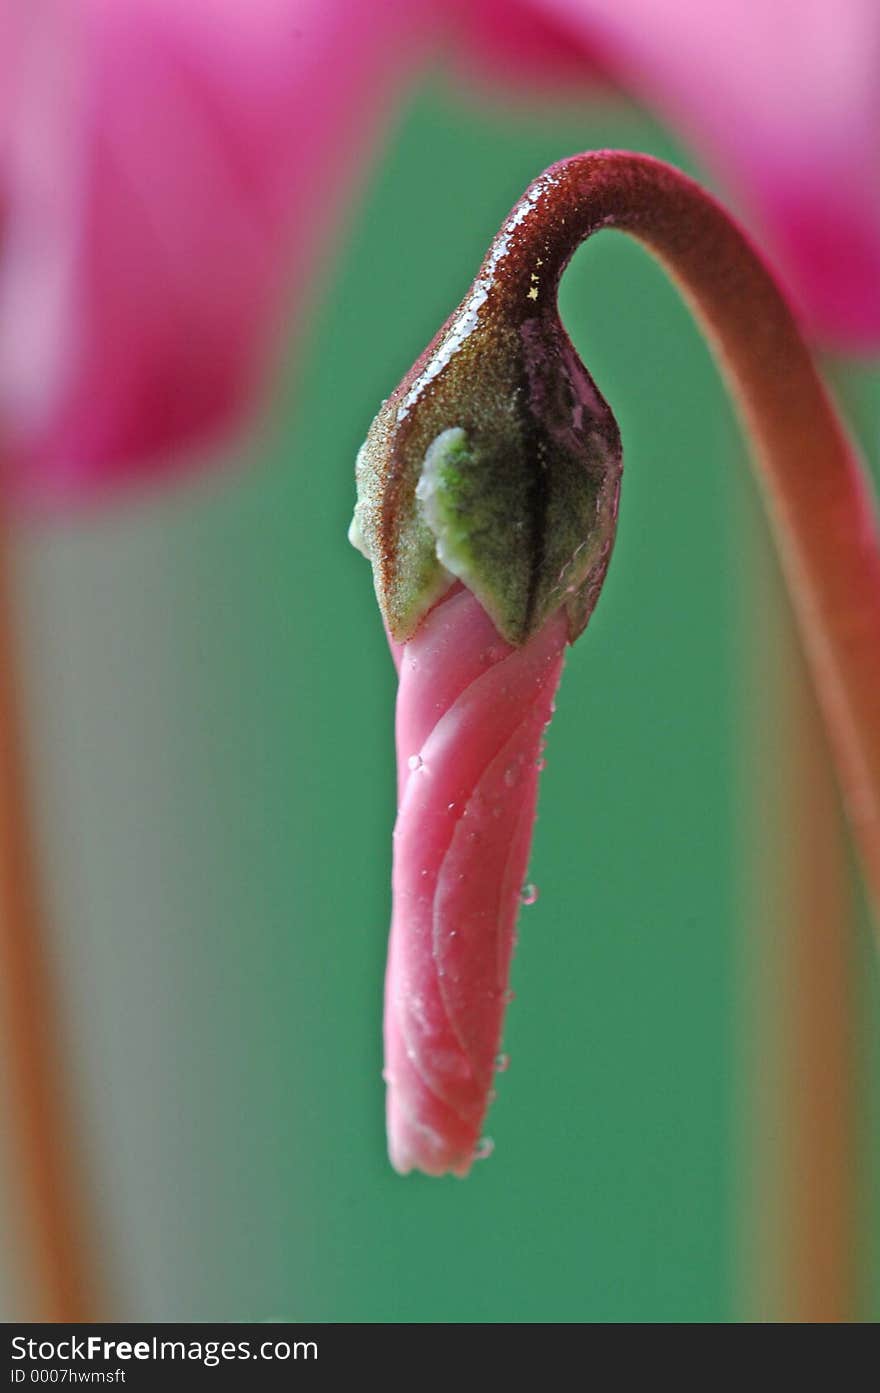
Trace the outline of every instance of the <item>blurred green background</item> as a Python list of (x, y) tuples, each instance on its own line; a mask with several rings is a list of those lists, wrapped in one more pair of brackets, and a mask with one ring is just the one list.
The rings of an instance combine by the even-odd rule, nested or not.
[[(602, 235), (577, 257), (562, 285), (563, 319), (621, 423), (627, 465), (617, 552), (595, 621), (570, 657), (550, 740), (531, 870), (541, 898), (522, 915), (505, 1046), (513, 1059), (489, 1119), (496, 1152), (465, 1182), (397, 1178), (384, 1158), (381, 999), (389, 900), (394, 678), (364, 561), (347, 546), (355, 453), (377, 406), (464, 292), (501, 217), (540, 168), (575, 150), (612, 145), (648, 150), (699, 173), (660, 129), (627, 107), (480, 108), (434, 78), (412, 95), (328, 264), (310, 327), (280, 377), (274, 416), (251, 463), (86, 522), (24, 532), (18, 550), (40, 811), (72, 1051), (118, 1314), (147, 1320), (562, 1321), (725, 1321), (742, 1313), (743, 1048), (759, 1028), (743, 969), (743, 690), (748, 678), (753, 498), (734, 421), (706, 349), (663, 274), (626, 239)], [(880, 991), (865, 924), (859, 946), (865, 1008), (856, 1028), (864, 1075), (864, 1272), (876, 1271), (877, 1217), (868, 1193), (880, 1146), (880, 1110), (868, 1082), (880, 1072)], [(876, 464), (880, 412), (877, 371), (837, 372)]]

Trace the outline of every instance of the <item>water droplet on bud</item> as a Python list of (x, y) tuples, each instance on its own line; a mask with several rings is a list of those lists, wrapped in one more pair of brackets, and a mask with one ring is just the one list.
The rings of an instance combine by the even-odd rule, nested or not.
[(494, 1141), (489, 1137), (484, 1137), (479, 1140), (474, 1149), (473, 1158), (475, 1161), (487, 1159), (492, 1153), (494, 1149)]
[(503, 1073), (508, 1070), (510, 1063), (510, 1056), (506, 1053), (502, 1052), (496, 1055), (494, 1063), (494, 1068), (497, 1073)]
[(415, 772), (423, 767), (423, 762), (422, 757), (418, 754), (413, 754), (407, 759), (408, 767), (411, 771)]
[(532, 883), (527, 883), (522, 888), (520, 895), (520, 902), (526, 906), (534, 904), (537, 900), (539, 896), (538, 888)]

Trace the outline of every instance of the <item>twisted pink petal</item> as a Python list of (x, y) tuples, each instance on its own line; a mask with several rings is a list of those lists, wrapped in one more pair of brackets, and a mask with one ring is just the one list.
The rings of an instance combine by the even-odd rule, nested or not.
[(389, 1153), (396, 1170), (465, 1176), (472, 1162), (490, 1097), (502, 1029), (519, 896), (527, 865), (535, 811), (541, 735), (550, 718), (567, 636), (564, 617), (557, 613), (527, 645), (516, 650), (503, 641), (471, 592), (458, 587), (433, 610), (401, 652), (397, 723), (400, 805), (394, 837), (393, 908), (385, 1000), (385, 1040)]

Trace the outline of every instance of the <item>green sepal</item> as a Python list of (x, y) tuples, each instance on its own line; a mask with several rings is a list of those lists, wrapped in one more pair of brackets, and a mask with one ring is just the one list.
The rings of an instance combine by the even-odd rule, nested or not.
[(583, 630), (596, 601), (613, 544), (621, 464), (619, 435), (613, 417), (568, 340), (553, 307), (504, 314), (479, 283), (376, 416), (357, 460), (358, 499), (354, 527), (359, 545), (372, 562), (378, 599), (390, 634), (398, 642), (410, 637), (426, 613), (456, 577), (476, 595), (503, 637), (516, 646), (526, 642), (560, 606), (566, 610), (572, 640)]

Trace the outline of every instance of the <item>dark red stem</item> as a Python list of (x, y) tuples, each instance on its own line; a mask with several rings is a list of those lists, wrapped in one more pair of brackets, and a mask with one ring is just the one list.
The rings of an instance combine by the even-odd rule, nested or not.
[(683, 293), (711, 343), (752, 443), (759, 479), (875, 909), (880, 912), (880, 539), (867, 477), (834, 408), (791, 311), (749, 239), (715, 201), (679, 171), (646, 156), (616, 152), (577, 155), (552, 167), (536, 180), (504, 224), (483, 265), (483, 285), (501, 313), (524, 320), (538, 313), (554, 313), (558, 280), (575, 249), (594, 232), (611, 227), (636, 237), (663, 265)]

